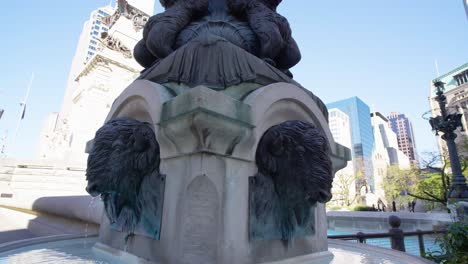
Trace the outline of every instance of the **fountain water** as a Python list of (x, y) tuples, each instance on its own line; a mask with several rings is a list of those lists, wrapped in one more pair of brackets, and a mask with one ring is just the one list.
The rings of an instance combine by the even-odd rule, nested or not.
[[(87, 219), (89, 219), (91, 218), (91, 214), (93, 206), (97, 197), (92, 197), (88, 206), (88, 212)], [(84, 235), (84, 247), (88, 246), (87, 245), (87, 239), (89, 235), (88, 230), (89, 226), (89, 222), (86, 222), (85, 226)]]

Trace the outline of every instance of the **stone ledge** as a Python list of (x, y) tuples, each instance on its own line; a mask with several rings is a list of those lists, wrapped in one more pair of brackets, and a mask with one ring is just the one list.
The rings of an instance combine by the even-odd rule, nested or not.
[(164, 159), (171, 157), (183, 156), (192, 153), (209, 153), (226, 157), (231, 157), (243, 159), (245, 157), (234, 154), (235, 149), (240, 145), (251, 139), (252, 130), (254, 127), (252, 119), (251, 107), (248, 105), (220, 92), (215, 91), (203, 86), (197, 86), (164, 103), (162, 108), (161, 119), (159, 123), (160, 131), (158, 132), (160, 143), (169, 142), (176, 148), (161, 151), (161, 157)]
[(161, 124), (163, 124), (180, 117), (188, 115), (195, 112), (204, 112), (208, 114), (216, 115), (237, 122), (242, 123), (249, 127), (253, 127), (253, 125), (250, 106), (232, 98), (232, 97), (210, 89), (204, 86), (198, 86), (193, 88), (169, 101), (164, 103), (161, 120)]
[[(346, 259), (347, 263), (351, 264), (364, 263), (376, 263), (370, 260), (361, 258), (366, 258), (367, 255), (380, 261), (378, 263), (388, 263), (390, 264), (394, 263), (429, 264), (434, 264), (434, 263), (426, 259), (395, 250), (393, 250), (375, 246), (363, 244), (359, 244), (347, 241), (333, 240), (328, 239), (328, 243), (330, 248), (335, 248), (341, 251), (345, 251), (349, 253), (354, 253), (362, 259), (361, 261), (357, 262), (353, 261), (353, 259)], [(341, 259), (334, 259), (331, 264), (343, 263)]]

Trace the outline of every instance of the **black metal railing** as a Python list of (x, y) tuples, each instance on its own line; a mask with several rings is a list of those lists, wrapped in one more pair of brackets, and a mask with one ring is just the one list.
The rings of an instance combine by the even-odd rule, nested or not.
[[(413, 232), (402, 232), (404, 242), (400, 244), (399, 235), (391, 232), (381, 233), (365, 233), (359, 232), (355, 234), (337, 235), (329, 235), (328, 239), (335, 239), (353, 241), (360, 243), (389, 248), (402, 251), (421, 256), (425, 256), (427, 247), (431, 250), (435, 250), (434, 246), (436, 237), (437, 237), (446, 232), (445, 230), (425, 231), (418, 230)], [(417, 239), (417, 244), (415, 240), (415, 239)]]

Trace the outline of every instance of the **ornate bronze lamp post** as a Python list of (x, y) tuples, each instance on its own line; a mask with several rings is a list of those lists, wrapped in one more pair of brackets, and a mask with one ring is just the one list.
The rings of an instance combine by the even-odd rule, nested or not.
[(457, 136), (455, 131), (459, 126), (464, 131), (461, 119), (463, 115), (461, 114), (448, 114), (446, 107), (447, 102), (446, 97), (444, 94), (444, 83), (440, 81), (435, 81), (434, 85), (437, 89), (437, 95), (435, 99), (439, 104), (441, 112), (441, 116), (430, 118), (429, 122), (433, 130), (436, 131), (436, 136), (441, 132), (443, 132), (442, 139), (445, 140), (448, 148), (452, 172), (452, 182), (450, 192), (448, 197), (450, 201), (455, 202), (458, 200), (464, 200), (468, 199), (468, 189), (466, 183), (466, 179), (462, 173), (460, 162), (455, 141)]

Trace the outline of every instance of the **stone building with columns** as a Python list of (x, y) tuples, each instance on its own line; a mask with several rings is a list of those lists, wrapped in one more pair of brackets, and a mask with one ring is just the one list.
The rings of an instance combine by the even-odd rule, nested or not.
[[(466, 63), (438, 77), (434, 80), (439, 80), (445, 83), (445, 89), (444, 94), (447, 98), (447, 105), (448, 113), (456, 113), (463, 114), (462, 122), (463, 126), (462, 130), (457, 130), (456, 132), (458, 136), (456, 142), (458, 146), (467, 145), (466, 142), (468, 140), (466, 132), (465, 132), (468, 128), (468, 63)], [(434, 117), (441, 114), (438, 103), (435, 99), (436, 95), (436, 88), (431, 81), (430, 88), (430, 93), (429, 102), (433, 118)], [(437, 139), (439, 150), (442, 154), (446, 152), (446, 143), (439, 136)], [(459, 146), (459, 151), (466, 152), (468, 149), (460, 148)], [(467, 153), (462, 153), (466, 155)]]
[(142, 37), (143, 28), (149, 17), (153, 14), (154, 0), (118, 0), (116, 4), (99, 8), (92, 12), (89, 20), (85, 22), (71, 67), (69, 77), (62, 107), (59, 112), (50, 114), (46, 120), (40, 138), (38, 157), (42, 159), (61, 160), (76, 164), (85, 164), (86, 160), (85, 147), (87, 142), (94, 137), (94, 133), (103, 123), (107, 114), (115, 99), (131, 82), (137, 78), (143, 68), (133, 59), (133, 48)]

